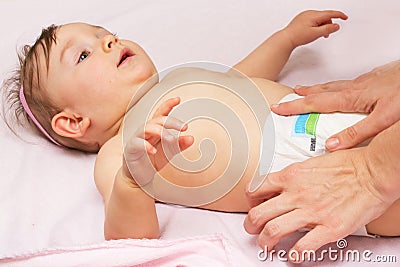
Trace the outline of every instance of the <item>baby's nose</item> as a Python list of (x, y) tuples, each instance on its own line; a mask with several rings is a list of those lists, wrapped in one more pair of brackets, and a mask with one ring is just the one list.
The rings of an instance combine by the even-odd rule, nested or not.
[(118, 38), (115, 36), (111, 34), (107, 34), (109, 35), (104, 36), (102, 42), (102, 46), (103, 50), (107, 52), (111, 50), (116, 43), (118, 42)]

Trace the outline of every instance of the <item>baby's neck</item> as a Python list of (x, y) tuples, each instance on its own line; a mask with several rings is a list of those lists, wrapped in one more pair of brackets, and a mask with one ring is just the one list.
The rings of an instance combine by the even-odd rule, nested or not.
[(145, 95), (157, 84), (159, 83), (159, 77), (157, 74), (148, 79), (140, 85), (139, 86), (136, 92), (132, 98), (127, 108), (126, 113), (130, 111), (132, 107), (134, 107), (143, 97)]

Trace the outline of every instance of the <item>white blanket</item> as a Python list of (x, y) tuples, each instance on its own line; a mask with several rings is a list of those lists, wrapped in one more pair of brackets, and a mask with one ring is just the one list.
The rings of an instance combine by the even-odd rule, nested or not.
[[(1, 39), (0, 44), (0, 73), (2, 80), (17, 62), (15, 50), (25, 43), (32, 43), (43, 27), (53, 23), (58, 24), (74, 21), (82, 21), (103, 26), (121, 37), (139, 42), (151, 56), (159, 70), (181, 63), (198, 60), (233, 65), (274, 32), (283, 27), (299, 12), (306, 9), (337, 9), (345, 12), (349, 17), (347, 22), (340, 21), (341, 30), (326, 39), (322, 39), (296, 50), (280, 76), (280, 82), (290, 86), (313, 84), (332, 80), (352, 78), (377, 66), (399, 59), (400, 39), (398, 32), (400, 7), (400, 2), (396, 0), (371, 1), (367, 0), (328, 0), (324, 1), (298, 0), (233, 1), (229, 0), (214, 1), (210, 0), (194, 1), (179, 0), (167, 1), (152, 1), (138, 0), (132, 1), (76, 0), (62, 1), (46, 0), (40, 1), (0, 0)], [(104, 250), (108, 243), (103, 243), (103, 227), (104, 215), (102, 199), (94, 185), (93, 176), (94, 155), (63, 150), (27, 132), (20, 131), (23, 139), (36, 144), (32, 144), (15, 137), (1, 121), (0, 132), (0, 212), (0, 264), (42, 265), (34, 255), (43, 255), (57, 248), (72, 254), (68, 248), (88, 248), (97, 245)], [(234, 252), (228, 255), (224, 265), (287, 265), (276, 259), (259, 260), (255, 237), (248, 235), (242, 225), (245, 214), (231, 214), (157, 204), (161, 230), (161, 242), (203, 236), (205, 241), (216, 233), (228, 243)], [(347, 237), (348, 249), (371, 250), (374, 255), (395, 255), (400, 262), (400, 238), (371, 239), (362, 237)], [(287, 251), (302, 234), (297, 233), (281, 241), (277, 248)], [(323, 264), (336, 264), (352, 266), (363, 263), (333, 261), (325, 257)], [(61, 258), (52, 258), (55, 267), (61, 264)], [(206, 257), (210, 251), (200, 251), (199, 255)], [(334, 243), (324, 247), (337, 248)], [(199, 266), (194, 261), (188, 266)], [(33, 258), (24, 258), (28, 253)]]

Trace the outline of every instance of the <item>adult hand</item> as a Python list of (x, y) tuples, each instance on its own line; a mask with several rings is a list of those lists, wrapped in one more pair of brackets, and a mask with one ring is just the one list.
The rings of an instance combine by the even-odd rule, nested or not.
[[(371, 166), (367, 147), (339, 151), (310, 159), (303, 162), (293, 164), (279, 172), (269, 174), (263, 184), (255, 192), (248, 192), (251, 208), (244, 222), (244, 227), (249, 234), (259, 234), (258, 243), (261, 248), (271, 249), (284, 237), (302, 228), (307, 228), (311, 230), (297, 242), (292, 249), (297, 251), (300, 256), (304, 250), (316, 250), (325, 244), (335, 241), (348, 235), (365, 225), (382, 214), (394, 201), (399, 194), (388, 194), (380, 184), (386, 182), (376, 178), (379, 174), (371, 172), (371, 168), (379, 169), (375, 166)], [(268, 196), (275, 196), (268, 200), (264, 201)], [(289, 251), (289, 256), (293, 254)]]
[(312, 112), (318, 112), (327, 113), (339, 111), (340, 112), (349, 112), (370, 113), (369, 116), (352, 126), (330, 137), (325, 144), (329, 151), (333, 151), (348, 148), (357, 145), (387, 128), (400, 119), (400, 61), (396, 61), (374, 69), (352, 80), (337, 81), (319, 85), (296, 87), (295, 92), (306, 97), (282, 104), (272, 106), (271, 109), (276, 113), (282, 115), (288, 115)]

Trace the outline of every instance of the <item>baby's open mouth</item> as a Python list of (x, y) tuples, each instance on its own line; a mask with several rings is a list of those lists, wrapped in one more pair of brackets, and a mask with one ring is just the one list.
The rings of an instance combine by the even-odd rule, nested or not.
[(133, 52), (129, 49), (127, 48), (125, 48), (121, 50), (120, 55), (119, 61), (117, 65), (117, 67), (119, 67), (127, 61), (130, 57), (134, 56)]

